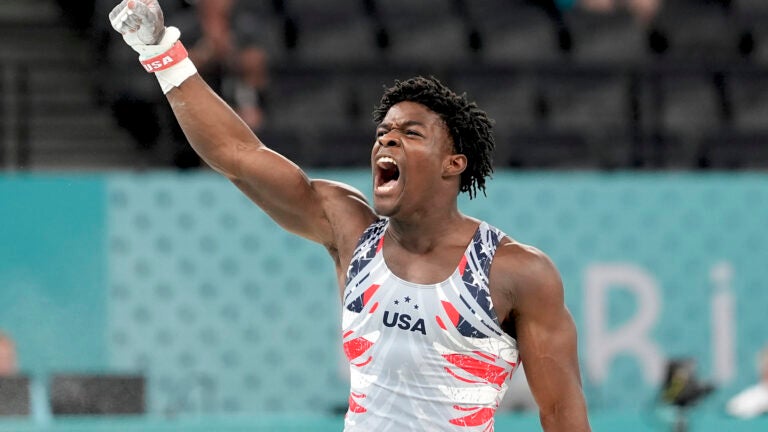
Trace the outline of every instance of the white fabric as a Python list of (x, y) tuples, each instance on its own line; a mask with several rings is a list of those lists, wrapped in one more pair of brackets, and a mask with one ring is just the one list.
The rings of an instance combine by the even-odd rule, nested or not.
[(742, 418), (751, 418), (768, 412), (768, 383), (764, 382), (748, 388), (744, 390), (729, 400), (726, 406), (726, 411), (731, 415)]
[[(139, 60), (145, 60), (167, 52), (180, 39), (181, 33), (177, 27), (164, 27), (164, 18), (157, 0), (124, 0), (113, 9), (109, 16), (112, 27), (122, 35), (126, 43), (139, 54)], [(191, 60), (187, 58), (170, 68), (154, 73), (164, 94), (179, 86), (187, 79), (198, 72)]]
[(152, 45), (157, 44), (162, 37), (165, 30), (163, 13), (157, 0), (123, 0), (109, 14), (110, 23), (115, 30), (121, 33), (128, 44), (132, 46), (137, 45)]
[(519, 362), (517, 342), (500, 328), (491, 302), (488, 284), (488, 271), (497, 246), (505, 234), (483, 222), (479, 227), (452, 275), (444, 281), (436, 284), (416, 284), (398, 278), (384, 262), (383, 241), (388, 222), (383, 219), (369, 226), (363, 236), (348, 269), (342, 320), (343, 343), (350, 370), (350, 405), (345, 421), (344, 432), (422, 432), (426, 431), (485, 432), (493, 430), (493, 417), (507, 389), (509, 379)]

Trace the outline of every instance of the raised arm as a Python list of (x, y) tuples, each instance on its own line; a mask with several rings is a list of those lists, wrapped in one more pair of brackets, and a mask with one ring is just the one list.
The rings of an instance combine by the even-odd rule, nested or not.
[(510, 242), (502, 248), (503, 265), (497, 275), (510, 300), (511, 312), (509, 316), (513, 320), (520, 351), (520, 357), (525, 367), (526, 376), (533, 395), (539, 407), (542, 429), (547, 432), (586, 432), (590, 430), (587, 414), (587, 408), (582, 389), (577, 352), (577, 336), (574, 322), (564, 303), (563, 287), (558, 271), (546, 255), (534, 248)]
[[(140, 59), (148, 71), (155, 74), (172, 107), (178, 121), (191, 145), (207, 164), (228, 178), (278, 223), (289, 231), (332, 248), (336, 247), (342, 228), (358, 236), (374, 216), (362, 194), (347, 186), (320, 180), (310, 180), (298, 166), (265, 146), (236, 114), (201, 78), (179, 42), (180, 32), (174, 27), (164, 28), (162, 12), (156, 0), (123, 0), (110, 14), (111, 25), (121, 33), (128, 44), (140, 54)], [(346, 223), (338, 221), (343, 214)]]
[(170, 91), (167, 95), (177, 119), (191, 145), (206, 163), (229, 179), (278, 223), (288, 230), (320, 243), (327, 244), (332, 240), (331, 228), (324, 207), (322, 188), (327, 186), (325, 182), (310, 180), (298, 166), (265, 146), (230, 108), (208, 86), (199, 75), (193, 75), (179, 87)]

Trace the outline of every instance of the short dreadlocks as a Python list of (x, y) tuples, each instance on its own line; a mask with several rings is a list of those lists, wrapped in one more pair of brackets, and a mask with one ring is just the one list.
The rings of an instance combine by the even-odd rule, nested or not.
[(459, 192), (468, 192), (470, 199), (474, 198), (480, 189), (485, 196), (485, 180), (493, 171), (492, 160), (495, 143), (492, 132), (493, 122), (475, 103), (467, 101), (466, 94), (458, 95), (434, 77), (425, 77), (419, 76), (403, 81), (396, 80), (394, 86), (385, 89), (379, 105), (373, 112), (373, 119), (377, 124), (382, 121), (391, 107), (398, 103), (405, 101), (415, 102), (423, 105), (440, 116), (446, 124), (453, 141), (455, 153), (467, 155), (468, 166), (461, 175)]

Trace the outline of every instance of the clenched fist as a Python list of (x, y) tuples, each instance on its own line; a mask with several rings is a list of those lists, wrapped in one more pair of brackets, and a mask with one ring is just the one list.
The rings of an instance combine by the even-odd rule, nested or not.
[(161, 40), (165, 31), (163, 12), (157, 0), (124, 0), (110, 12), (109, 17), (112, 27), (117, 31), (122, 34), (127, 43), (132, 46), (139, 44), (148, 45), (155, 45)]
[(165, 27), (163, 12), (157, 0), (123, 0), (109, 13), (109, 19), (113, 28), (122, 35), (126, 43), (139, 54), (139, 59), (147, 72), (154, 73), (165, 93), (178, 86), (185, 80), (196, 73), (196, 69), (188, 57), (188, 53), (179, 40), (181, 35), (179, 30), (175, 27)]

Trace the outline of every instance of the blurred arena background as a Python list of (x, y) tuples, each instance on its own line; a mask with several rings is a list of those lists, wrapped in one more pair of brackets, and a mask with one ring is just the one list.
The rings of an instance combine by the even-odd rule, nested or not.
[[(583, 379), (594, 431), (768, 431), (768, 418), (736, 419), (725, 414), (726, 401), (759, 379), (755, 357), (768, 343), (768, 266), (768, 0), (680, 0), (609, 2), (594, 0), (238, 0), (224, 16), (209, 0), (161, 0), (168, 22), (181, 28), (204, 75), (267, 143), (315, 175), (345, 181), (369, 194), (368, 157), (374, 134), (370, 114), (385, 84), (417, 74), (432, 74), (476, 101), (496, 120), (496, 171), (486, 198), (462, 201), (463, 209), (548, 252), (562, 272), (568, 305), (578, 325)], [(118, 0), (0, 0), (0, 333), (13, 342), (16, 367), (0, 378), (0, 431), (340, 431), (348, 390), (341, 355), (337, 295), (330, 261), (322, 248), (283, 232), (233, 187), (199, 163), (176, 128), (159, 89), (108, 25), (106, 14)], [(497, 421), (497, 430), (539, 430), (521, 377)], [(673, 367), (682, 363), (694, 366), (680, 389)], [(222, 33), (230, 42), (216, 45)]]

